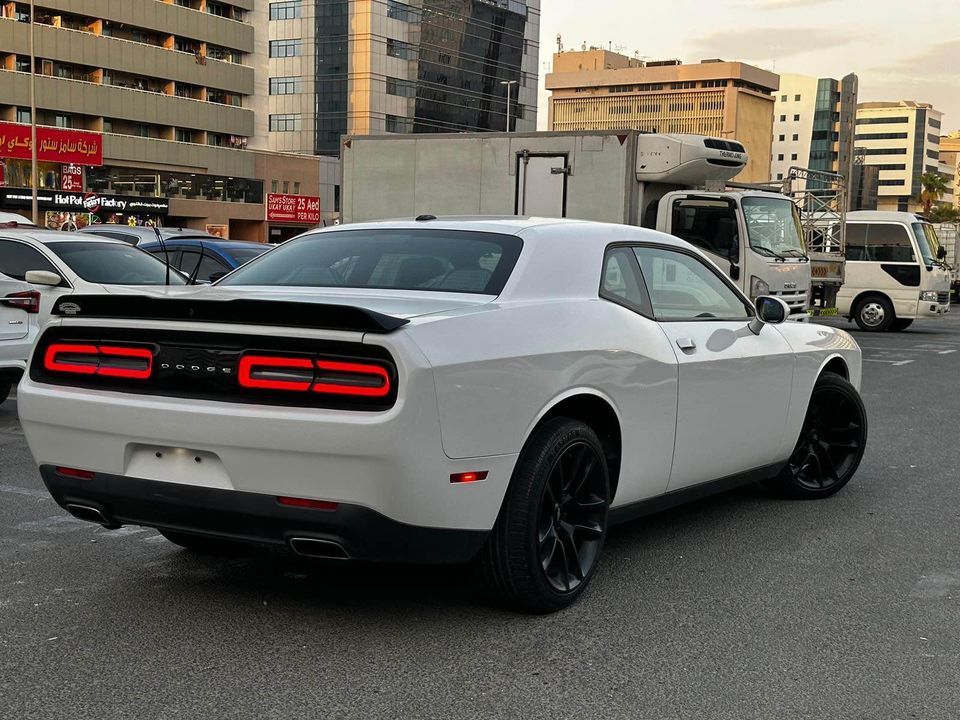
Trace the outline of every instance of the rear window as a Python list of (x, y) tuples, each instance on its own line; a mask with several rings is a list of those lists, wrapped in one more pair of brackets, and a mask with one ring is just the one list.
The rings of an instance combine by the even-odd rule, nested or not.
[(523, 242), (516, 236), (465, 231), (398, 229), (394, 230), (349, 230), (313, 234), (287, 242), (235, 272), (218, 284), (225, 285), (334, 287), (433, 291), (498, 295), (502, 290), (520, 254)]
[(63, 242), (50, 242), (47, 247), (58, 256), (78, 275), (85, 281), (110, 285), (165, 285), (169, 274), (169, 285), (184, 285), (187, 281), (176, 271), (171, 269), (168, 275), (166, 264), (149, 253), (132, 246), (118, 243), (73, 241)]
[(255, 258), (268, 251), (271, 246), (261, 247), (241, 248), (231, 248), (226, 251), (231, 255), (238, 264), (243, 264)]

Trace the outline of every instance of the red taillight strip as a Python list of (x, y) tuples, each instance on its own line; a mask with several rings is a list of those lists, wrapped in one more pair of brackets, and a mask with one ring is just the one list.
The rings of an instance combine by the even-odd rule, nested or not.
[(312, 384), (312, 379), (300, 381), (292, 380), (283, 380), (254, 377), (253, 372), (268, 372), (272, 370), (287, 370), (291, 369), (312, 370), (313, 364), (311, 359), (253, 355), (247, 355), (241, 358), (238, 369), (238, 380), (241, 387), (255, 389), (262, 389), (305, 392), (309, 390)]
[[(153, 351), (148, 348), (143, 348), (72, 343), (56, 343), (49, 345), (44, 354), (44, 369), (51, 372), (145, 380), (151, 378), (153, 367)], [(135, 367), (125, 366), (122, 362), (131, 360), (146, 362), (144, 367)], [(76, 358), (88, 358), (90, 362), (78, 362)], [(61, 356), (71, 357), (75, 360), (62, 359)]]
[[(97, 375), (112, 377), (135, 379), (149, 379), (153, 369), (153, 353), (150, 349), (142, 348), (107, 346), (98, 346), (101, 354), (101, 364), (97, 371)], [(103, 360), (109, 362), (109, 358), (122, 358), (142, 360), (146, 361), (146, 366), (142, 368), (135, 368), (104, 365)]]
[(349, 377), (345, 377), (342, 382), (323, 382), (316, 382), (311, 389), (316, 393), (356, 396), (376, 398), (386, 397), (391, 391), (390, 377), (386, 369), (379, 365), (318, 360), (316, 364), (319, 370), (331, 372), (348, 376), (361, 376), (365, 378), (378, 378), (381, 382), (377, 385), (367, 385), (351, 383)]
[(96, 361), (90, 364), (76, 363), (58, 360), (58, 355), (89, 356), (93, 359), (98, 360), (99, 356), (98, 348), (94, 345), (72, 344), (52, 344), (46, 350), (44, 357), (44, 368), (49, 371), (88, 375), (96, 375), (99, 366)]

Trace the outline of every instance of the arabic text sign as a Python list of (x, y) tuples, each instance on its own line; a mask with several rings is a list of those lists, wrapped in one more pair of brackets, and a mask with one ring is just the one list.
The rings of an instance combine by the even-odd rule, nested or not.
[[(44, 127), (37, 127), (38, 161), (91, 166), (101, 166), (103, 159), (102, 135), (95, 133)], [(31, 126), (8, 123), (0, 123), (0, 157), (31, 160)]]
[(267, 195), (267, 221), (311, 224), (315, 225), (320, 223), (321, 218), (320, 201), (319, 197), (276, 194)]

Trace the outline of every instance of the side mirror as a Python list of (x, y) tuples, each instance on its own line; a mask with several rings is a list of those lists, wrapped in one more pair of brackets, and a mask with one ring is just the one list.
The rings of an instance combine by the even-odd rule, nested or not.
[(937, 258), (940, 260), (944, 260), (947, 256), (947, 252), (945, 248), (941, 246), (941, 247), (938, 248), (937, 253)]
[(57, 287), (62, 284), (63, 278), (57, 273), (46, 271), (27, 271), (25, 274), (25, 281), (30, 284), (36, 285)]
[(777, 297), (769, 296), (762, 296), (756, 299), (755, 305), (757, 316), (749, 323), (749, 328), (755, 335), (759, 335), (764, 324), (780, 324), (786, 321), (790, 314), (790, 309), (786, 302)]
[(731, 262), (729, 273), (730, 278), (736, 281), (740, 280), (740, 270), (739, 266)]

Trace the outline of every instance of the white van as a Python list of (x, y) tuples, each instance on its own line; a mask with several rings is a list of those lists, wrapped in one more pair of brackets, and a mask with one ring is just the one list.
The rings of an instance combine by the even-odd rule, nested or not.
[(854, 320), (863, 331), (905, 330), (916, 318), (937, 317), (950, 312), (950, 274), (944, 262), (945, 253), (931, 224), (920, 216), (905, 212), (855, 211), (847, 214), (846, 262), (844, 283), (837, 297), (838, 314)]

